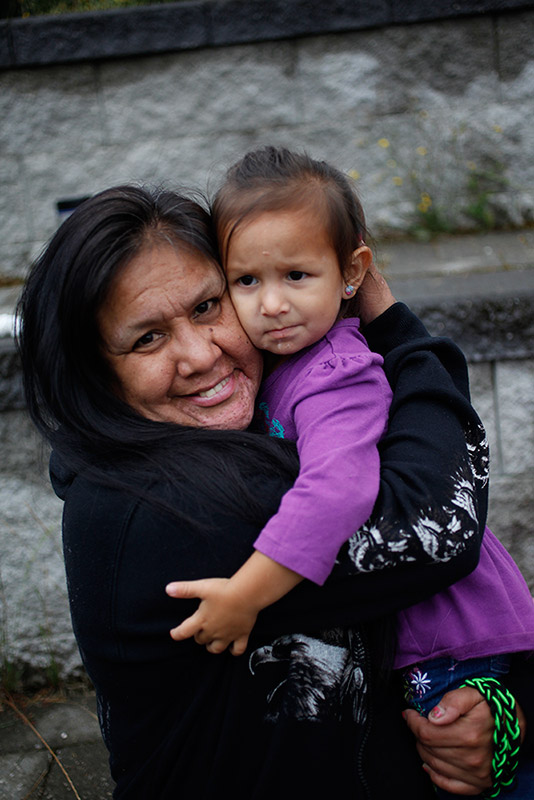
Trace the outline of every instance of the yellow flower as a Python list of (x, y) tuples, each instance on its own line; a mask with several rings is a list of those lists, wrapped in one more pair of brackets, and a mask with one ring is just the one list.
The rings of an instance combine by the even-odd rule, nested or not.
[(416, 148), (416, 152), (420, 155), (423, 156), (427, 155), (428, 151), (426, 147), (422, 146), (420, 146)]
[(378, 140), (378, 145), (383, 148), (385, 149), (389, 148), (390, 144), (389, 140), (386, 138), (382, 138)]
[(428, 209), (432, 204), (432, 200), (430, 196), (427, 192), (421, 192), (421, 201), (417, 206), (418, 210), (422, 213), (427, 213)]
[(353, 180), (357, 180), (360, 178), (360, 174), (357, 170), (353, 169), (348, 172), (349, 178), (350, 176)]
[(401, 186), (403, 183), (403, 178), (399, 176), (394, 176), (392, 179), (393, 183), (397, 186)]
[(495, 132), (500, 133), (501, 133), (503, 129), (502, 128), (500, 125), (493, 125), (492, 127)]

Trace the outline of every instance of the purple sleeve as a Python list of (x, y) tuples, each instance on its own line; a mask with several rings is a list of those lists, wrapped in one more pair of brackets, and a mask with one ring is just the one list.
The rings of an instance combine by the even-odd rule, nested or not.
[(255, 548), (276, 561), (318, 584), (322, 584), (331, 571), (341, 546), (370, 515), (378, 493), (380, 466), (377, 443), (385, 431), (390, 398), (390, 390), (377, 356), (367, 350), (358, 355), (349, 357), (337, 355), (310, 368), (298, 385), (292, 405), (301, 468), (295, 484), (283, 497), (278, 512), (267, 524), (255, 542)]

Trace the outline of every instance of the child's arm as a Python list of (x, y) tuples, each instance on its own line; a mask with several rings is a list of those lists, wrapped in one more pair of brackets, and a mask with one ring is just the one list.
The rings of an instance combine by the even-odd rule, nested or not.
[(200, 644), (204, 644), (211, 653), (222, 653), (230, 644), (232, 655), (241, 655), (245, 650), (258, 613), (285, 595), (302, 580), (301, 576), (256, 550), (231, 579), (218, 578), (170, 583), (166, 588), (167, 593), (174, 598), (188, 599), (198, 597), (201, 601), (197, 611), (178, 626), (171, 630), (171, 637), (178, 641), (192, 637)]
[[(303, 360), (296, 365), (289, 386), (283, 386), (281, 391), (290, 396), (285, 436), (296, 440), (300, 461), (299, 474), (292, 488), (283, 496), (277, 513), (267, 522), (254, 544), (255, 549), (318, 584), (322, 584), (331, 572), (341, 547), (370, 516), (379, 490), (380, 467), (378, 442), (385, 431), (389, 406), (390, 390), (378, 356), (370, 352), (353, 327), (348, 325), (328, 335), (328, 342), (313, 363)], [(274, 402), (270, 416), (277, 417), (277, 408)], [(263, 395), (270, 401), (268, 392)]]

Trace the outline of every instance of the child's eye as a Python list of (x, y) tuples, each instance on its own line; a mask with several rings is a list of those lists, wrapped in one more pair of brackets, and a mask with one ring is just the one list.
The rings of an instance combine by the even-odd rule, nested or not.
[(299, 271), (293, 270), (288, 274), (288, 278), (292, 281), (299, 281), (303, 279), (306, 275), (306, 273)]
[(257, 283), (257, 279), (251, 275), (245, 275), (243, 276), (242, 276), (236, 281), (237, 285), (242, 286), (251, 286)]

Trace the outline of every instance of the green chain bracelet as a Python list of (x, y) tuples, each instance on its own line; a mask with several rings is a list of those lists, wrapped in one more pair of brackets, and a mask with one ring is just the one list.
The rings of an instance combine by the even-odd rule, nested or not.
[(493, 786), (482, 794), (483, 798), (494, 798), (500, 795), (501, 791), (512, 789), (518, 765), (521, 733), (517, 717), (515, 699), (505, 687), (497, 680), (493, 678), (473, 678), (465, 681), (460, 688), (467, 686), (477, 689), (487, 702), (495, 719), (495, 727), (493, 737), (493, 758), (492, 762)]

